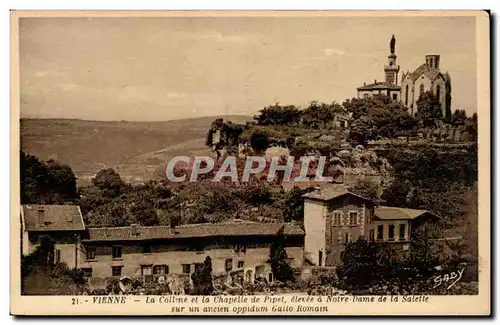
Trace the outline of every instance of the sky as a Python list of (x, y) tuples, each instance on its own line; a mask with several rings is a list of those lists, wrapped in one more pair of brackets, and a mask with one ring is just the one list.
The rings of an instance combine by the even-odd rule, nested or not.
[(310, 101), (341, 102), (357, 95), (356, 87), (384, 78), (383, 66), (388, 61), (390, 37), (395, 34), (397, 62), (401, 67), (399, 82), (403, 71), (414, 70), (425, 61), (425, 54), (440, 54), (441, 72), (449, 71), (452, 81), (452, 109), (465, 109), (469, 115), (476, 111), (477, 94), (475, 24), (475, 17), (223, 17), (161, 17), (157, 18), (21, 18), (19, 27), (20, 75), (20, 117), (53, 118), (75, 118), (93, 120), (155, 121), (229, 114), (254, 115), (262, 108), (277, 102), (305, 107)]

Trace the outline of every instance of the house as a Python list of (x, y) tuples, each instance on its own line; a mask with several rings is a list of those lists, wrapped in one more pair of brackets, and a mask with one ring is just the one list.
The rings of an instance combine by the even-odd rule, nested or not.
[(388, 64), (384, 65), (385, 81), (379, 82), (375, 79), (373, 83), (369, 84), (364, 83), (363, 86), (357, 88), (358, 98), (365, 98), (370, 97), (376, 95), (386, 95), (394, 101), (401, 101), (401, 86), (398, 85), (398, 75), (400, 67), (397, 63), (397, 57), (395, 53), (395, 38), (393, 34), (390, 43), (390, 54), (388, 57)]
[(286, 240), (286, 250), (292, 266), (298, 267), (302, 265), (304, 232), (297, 224), (261, 223), (238, 220), (214, 224), (205, 223), (179, 226), (174, 228), (166, 226), (144, 227), (133, 225), (126, 227), (100, 228), (88, 228), (88, 235), (82, 242), (86, 252), (85, 257), (80, 266), (91, 277), (156, 276), (171, 274), (191, 274), (202, 264), (207, 256), (211, 257), (213, 274), (217, 275), (227, 273), (239, 269), (245, 272), (245, 277), (252, 280), (261, 275), (256, 271), (269, 261), (269, 246), (276, 240), (276, 236), (282, 227)]
[(314, 265), (323, 266), (333, 266), (339, 263), (346, 244), (356, 240), (361, 236), (373, 241), (393, 243), (397, 249), (405, 250), (409, 249), (414, 232), (422, 228), (431, 236), (437, 231), (437, 224), (439, 217), (428, 211), (402, 208), (379, 206), (374, 202), (359, 195), (349, 192), (344, 184), (329, 184), (329, 185), (304, 194), (304, 226), (305, 230), (304, 249), (304, 258)]
[(23, 205), (21, 211), (21, 248), (23, 256), (32, 253), (45, 239), (54, 244), (54, 262), (65, 262), (70, 268), (79, 268), (81, 259), (83, 255), (81, 248), (81, 239), (85, 235), (86, 231), (80, 208), (79, 206), (73, 205)]

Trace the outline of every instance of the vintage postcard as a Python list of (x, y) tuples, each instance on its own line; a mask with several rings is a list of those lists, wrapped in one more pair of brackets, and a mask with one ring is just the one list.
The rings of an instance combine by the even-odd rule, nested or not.
[(339, 315), (490, 315), (490, 16), (486, 11), (257, 11), (13, 11), (11, 15), (11, 314), (16, 315), (234, 315), (316, 316)]

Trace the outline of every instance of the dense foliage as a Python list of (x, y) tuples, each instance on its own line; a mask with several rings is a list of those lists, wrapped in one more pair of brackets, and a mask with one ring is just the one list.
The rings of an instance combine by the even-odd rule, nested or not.
[(21, 204), (63, 204), (67, 202), (73, 202), (78, 198), (78, 194), (76, 184), (76, 178), (73, 172), (69, 166), (59, 164), (53, 160), (45, 162), (34, 156), (20, 151), (20, 177), (21, 199)]
[(22, 257), (21, 262), (21, 286), (22, 294), (31, 295), (51, 294), (52, 295), (73, 295), (82, 291), (85, 283), (82, 271), (77, 269), (69, 269), (67, 265), (63, 263), (56, 263), (54, 256), (54, 244), (44, 238), (41, 241), (41, 245), (37, 247), (33, 253)]
[(288, 259), (287, 253), (285, 249), (285, 244), (286, 240), (282, 227), (276, 237), (275, 241), (270, 245), (269, 261), (274, 275), (277, 280), (284, 282), (289, 281), (293, 281), (295, 278), (293, 270), (289, 264), (287, 259)]
[(193, 284), (193, 288), (191, 294), (196, 295), (211, 295), (214, 290), (212, 279), (212, 266), (211, 257), (207, 256), (202, 266), (195, 270), (191, 277)]

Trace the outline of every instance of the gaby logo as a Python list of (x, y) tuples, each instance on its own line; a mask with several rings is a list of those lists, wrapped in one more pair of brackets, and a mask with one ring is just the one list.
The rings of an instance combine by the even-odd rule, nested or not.
[[(238, 172), (238, 165), (236, 156), (228, 156), (221, 163), (208, 156), (198, 156), (194, 157), (178, 156), (171, 159), (166, 166), (166, 175), (167, 179), (173, 182), (197, 181), (199, 177), (209, 175), (213, 176), (212, 181), (219, 182), (224, 179), (228, 179), (234, 182), (248, 182), (251, 176), (267, 172), (267, 181), (272, 182), (280, 175), (282, 182), (331, 182), (333, 177), (324, 175), (325, 165), (332, 163), (338, 163), (338, 158), (334, 158), (330, 159), (324, 156), (317, 157), (311, 156), (302, 156), (297, 160), (292, 155), (286, 158), (282, 157), (273, 157), (268, 162), (264, 157), (256, 156), (247, 156), (243, 168), (243, 172)], [(176, 172), (180, 166), (188, 167), (184, 171)]]

